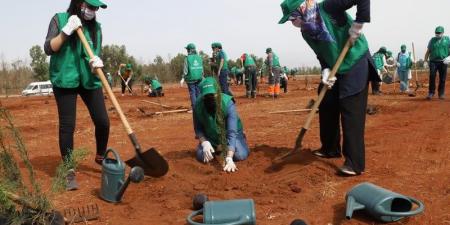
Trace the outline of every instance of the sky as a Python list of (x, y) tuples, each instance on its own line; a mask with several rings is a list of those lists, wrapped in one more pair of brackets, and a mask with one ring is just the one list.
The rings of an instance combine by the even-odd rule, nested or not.
[[(102, 23), (103, 35), (103, 44), (125, 45), (129, 54), (132, 55), (142, 63), (152, 62), (156, 55), (160, 55), (166, 60), (180, 53), (185, 53), (184, 47), (191, 42), (195, 43), (198, 49), (211, 54), (210, 44), (217, 41), (222, 43), (224, 50), (231, 59), (235, 59), (245, 52), (265, 57), (265, 49), (270, 46), (280, 58), (281, 64), (291, 67), (319, 65), (315, 56), (302, 38), (299, 29), (292, 26), (289, 22), (283, 25), (277, 24), (281, 17), (280, 0), (196, 0), (186, 1), (178, 0), (172, 1), (156, 0), (103, 0), (109, 7), (104, 10), (100, 9), (97, 14), (97, 20)], [(363, 31), (368, 39), (371, 52), (378, 50), (381, 46), (385, 46), (396, 54), (399, 50), (401, 44), (406, 44), (411, 52), (412, 41), (415, 45), (417, 58), (423, 58), (425, 53), (428, 41), (433, 37), (435, 27), (441, 25), (445, 27), (446, 34), (450, 33), (450, 0), (371, 0), (371, 23), (365, 24)], [(0, 40), (0, 58), (8, 61), (29, 59), (29, 49), (35, 44), (43, 46), (50, 19), (55, 13), (65, 11), (69, 4), (70, 0), (0, 0), (2, 6), (0, 10), (0, 26), (3, 30)], [(354, 16), (357, 9), (350, 9), (349, 14)]]

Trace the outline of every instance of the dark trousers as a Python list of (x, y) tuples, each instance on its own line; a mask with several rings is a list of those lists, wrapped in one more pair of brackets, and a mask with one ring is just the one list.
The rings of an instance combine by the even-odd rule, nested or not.
[(376, 94), (380, 93), (380, 82), (376, 81), (371, 81), (372, 94)]
[(228, 77), (229, 71), (226, 69), (220, 71), (219, 79), (219, 83), (221, 88), (222, 93), (230, 95), (232, 95), (230, 91), (229, 90), (228, 81)]
[[(356, 172), (363, 172), (365, 168), (365, 149), (364, 136), (368, 91), (367, 87), (362, 91), (354, 95), (339, 99), (339, 83), (337, 81), (333, 88), (327, 92), (319, 107), (320, 133), (320, 138), (322, 145), (322, 150), (332, 154), (340, 153), (342, 149), (345, 160), (344, 165), (348, 166)], [(342, 125), (343, 143), (341, 148), (340, 139), (341, 139), (340, 122)], [(319, 90), (324, 86), (321, 83)]]
[(445, 92), (445, 84), (447, 73), (447, 65), (442, 62), (435, 62), (431, 61), (429, 66), (430, 66), (429, 88), (429, 94), (435, 94), (436, 85), (435, 82), (436, 78), (436, 74), (439, 73), (439, 77), (438, 94), (440, 96), (444, 96)]
[(256, 93), (257, 81), (256, 67), (249, 66), (245, 70), (246, 81), (248, 79), (247, 83), (246, 84), (246, 89), (247, 93), (246, 94), (248, 98), (251, 94), (252, 97), (255, 97)]
[(63, 159), (66, 159), (71, 153), (73, 149), (73, 141), (76, 119), (76, 109), (77, 95), (80, 95), (88, 110), (91, 118), (94, 123), (95, 127), (96, 149), (97, 155), (103, 155), (106, 150), (109, 136), (110, 125), (108, 116), (105, 105), (103, 93), (101, 88), (93, 90), (87, 90), (82, 87), (76, 88), (61, 88), (53, 87), (54, 94), (56, 101), (58, 110), (59, 122), (59, 141), (60, 151)]
[(164, 88), (160, 87), (156, 89), (154, 89), (150, 92), (149, 92), (148, 96), (151, 97), (162, 97), (163, 95), (163, 89)]
[(283, 88), (284, 93), (287, 93), (288, 89), (287, 91), (288, 81), (286, 78), (281, 78), (280, 81), (280, 88)]
[(128, 88), (125, 86), (127, 86), (125, 82), (125, 81), (122, 80), (121, 83), (121, 93), (124, 94), (126, 89), (130, 92), (128, 93), (133, 93), (131, 92), (132, 90), (132, 81), (131, 79), (128, 83), (128, 87), (131, 89), (129, 91)]

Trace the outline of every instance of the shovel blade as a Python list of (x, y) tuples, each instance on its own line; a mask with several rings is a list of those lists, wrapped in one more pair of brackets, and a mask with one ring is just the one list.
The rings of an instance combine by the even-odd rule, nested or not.
[(136, 156), (126, 161), (126, 164), (132, 168), (136, 166), (137, 166), (141, 167), (144, 171), (145, 176), (157, 177), (162, 177), (168, 172), (169, 168), (168, 162), (166, 161), (156, 149), (152, 148), (144, 152), (140, 152), (136, 154)]

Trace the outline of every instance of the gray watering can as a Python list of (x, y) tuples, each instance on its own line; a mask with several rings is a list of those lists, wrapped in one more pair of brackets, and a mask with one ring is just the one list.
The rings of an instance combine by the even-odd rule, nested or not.
[[(102, 163), (102, 177), (100, 193), (100, 197), (105, 200), (109, 202), (115, 203), (120, 202), (124, 193), (130, 182), (138, 183), (143, 180), (144, 176), (144, 172), (142, 168), (137, 166), (132, 168), (128, 178), (124, 181), (125, 175), (125, 164), (120, 158), (117, 152), (112, 149), (108, 149), (104, 155), (104, 159)], [(107, 157), (109, 153), (113, 154), (115, 159)]]
[[(238, 200), (216, 201), (209, 201), (205, 202), (203, 208), (190, 214), (187, 219), (187, 222), (192, 225), (256, 225), (256, 218), (254, 206), (254, 203), (252, 199), (242, 199)], [(192, 218), (196, 216), (203, 214), (203, 223), (198, 223), (193, 221)]]
[[(414, 199), (415, 198), (405, 196), (380, 187), (368, 182), (365, 182), (355, 186), (347, 193), (346, 198), (347, 203), (346, 210), (346, 218), (350, 220), (354, 211), (363, 209), (374, 218), (384, 222), (394, 222), (408, 216), (412, 216), (423, 212), (424, 208), (424, 204), (418, 200)], [(419, 206), (416, 209), (411, 211), (413, 203)]]

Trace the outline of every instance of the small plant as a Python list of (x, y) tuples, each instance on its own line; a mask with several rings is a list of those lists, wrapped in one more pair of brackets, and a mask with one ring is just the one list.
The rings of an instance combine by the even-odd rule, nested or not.
[(79, 162), (85, 159), (89, 152), (85, 149), (81, 149), (77, 149), (70, 152), (72, 153), (64, 160), (61, 163), (57, 168), (55, 177), (53, 178), (52, 185), (52, 192), (57, 193), (65, 190), (66, 188), (66, 177), (68, 174), (68, 170), (72, 169), (76, 170), (79, 164)]

